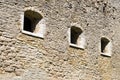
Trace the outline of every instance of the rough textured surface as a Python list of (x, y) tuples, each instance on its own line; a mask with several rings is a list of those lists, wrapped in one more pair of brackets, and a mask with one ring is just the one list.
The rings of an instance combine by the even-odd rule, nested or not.
[[(120, 0), (0, 0), (0, 80), (120, 80), (120, 53), (120, 26)], [(20, 29), (22, 25), (21, 22), (21, 15), (27, 7), (32, 7), (42, 13), (46, 19), (46, 31), (45, 38), (43, 39), (38, 38), (31, 36), (23, 34)], [(69, 47), (68, 36), (68, 29), (72, 23), (79, 24), (85, 33), (86, 41), (86, 46), (84, 50)], [(105, 36), (111, 40), (113, 45), (112, 50), (112, 56), (110, 57), (101, 56), (100, 45), (101, 36)]]

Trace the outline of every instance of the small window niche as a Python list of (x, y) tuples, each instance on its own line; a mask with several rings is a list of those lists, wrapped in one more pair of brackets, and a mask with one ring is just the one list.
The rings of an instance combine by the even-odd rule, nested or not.
[(22, 20), (23, 20), (22, 23), (22, 32), (26, 34), (38, 37), (43, 38), (44, 38), (45, 30), (46, 27), (44, 18), (43, 17), (41, 14), (35, 11), (31, 10), (26, 10), (24, 13)]
[(101, 55), (110, 57), (112, 53), (111, 49), (112, 51), (112, 45), (110, 40), (104, 37), (102, 37), (101, 40)]
[(83, 30), (80, 28), (75, 26), (71, 26), (73, 27), (69, 28), (69, 43), (71, 47), (76, 47), (77, 48), (84, 49), (85, 47), (85, 38), (83, 34)]

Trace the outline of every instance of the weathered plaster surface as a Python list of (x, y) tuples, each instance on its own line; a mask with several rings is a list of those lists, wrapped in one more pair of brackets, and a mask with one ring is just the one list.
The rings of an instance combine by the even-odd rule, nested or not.
[[(0, 80), (119, 80), (120, 78), (120, 46), (120, 9), (120, 4), (119, 0), (0, 0)], [(21, 31), (21, 16), (27, 7), (32, 7), (43, 14), (46, 21), (46, 27), (44, 39), (39, 38), (23, 34)], [(85, 33), (84, 35), (86, 39), (86, 46), (84, 50), (70, 47), (68, 39), (68, 30), (72, 24), (70, 23), (75, 23), (79, 24)], [(102, 36), (106, 36), (108, 38), (112, 41), (112, 53), (111, 57), (101, 56), (100, 42)]]

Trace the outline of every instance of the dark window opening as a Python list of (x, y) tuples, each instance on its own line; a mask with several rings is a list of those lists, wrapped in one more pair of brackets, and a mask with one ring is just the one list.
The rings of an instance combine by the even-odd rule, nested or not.
[(109, 40), (105, 38), (101, 38), (101, 52), (104, 53), (106, 52), (106, 47), (110, 41)]
[(82, 30), (80, 28), (73, 26), (71, 28), (71, 43), (73, 44), (77, 44), (78, 40), (79, 37), (82, 32)]
[(28, 11), (25, 11), (24, 16), (24, 23), (23, 30), (28, 31), (33, 33), (36, 27), (36, 26), (43, 17), (38, 13), (30, 10), (26, 10)]
[(32, 29), (32, 23), (30, 19), (26, 17), (24, 17), (24, 30), (28, 31), (33, 32)]

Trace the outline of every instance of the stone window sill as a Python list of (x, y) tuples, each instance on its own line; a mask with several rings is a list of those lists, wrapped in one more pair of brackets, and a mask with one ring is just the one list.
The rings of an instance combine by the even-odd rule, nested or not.
[(69, 43), (70, 46), (73, 47), (80, 49), (83, 49), (84, 51), (84, 47), (76, 45), (76, 44)]
[(111, 57), (111, 53), (101, 53), (101, 55), (109, 57)]
[(40, 34), (38, 34), (30, 32), (23, 30), (22, 29), (22, 33), (33, 36), (38, 37), (44, 39), (44, 38), (43, 34), (38, 33)]

